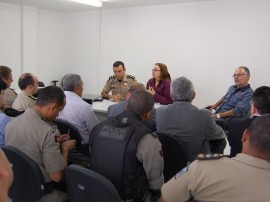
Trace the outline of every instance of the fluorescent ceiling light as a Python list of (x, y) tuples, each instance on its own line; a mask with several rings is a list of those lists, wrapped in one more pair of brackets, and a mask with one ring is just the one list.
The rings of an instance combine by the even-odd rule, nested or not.
[(102, 0), (70, 0), (72, 1), (80, 3), (89, 5), (93, 6), (100, 7), (102, 6), (103, 2)]

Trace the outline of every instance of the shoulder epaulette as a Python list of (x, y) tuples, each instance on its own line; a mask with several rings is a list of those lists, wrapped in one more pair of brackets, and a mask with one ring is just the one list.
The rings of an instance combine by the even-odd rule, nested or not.
[(35, 97), (32, 95), (27, 96), (30, 97), (32, 99), (36, 101), (37, 99), (37, 97)]
[(134, 80), (135, 78), (135, 76), (130, 75), (126, 75), (128, 76), (126, 77)]
[(206, 160), (219, 159), (225, 156), (223, 155), (225, 154), (215, 153), (213, 154), (199, 154), (196, 159), (199, 160)]
[(108, 80), (113, 79), (116, 77), (113, 75), (111, 76), (110, 76)]

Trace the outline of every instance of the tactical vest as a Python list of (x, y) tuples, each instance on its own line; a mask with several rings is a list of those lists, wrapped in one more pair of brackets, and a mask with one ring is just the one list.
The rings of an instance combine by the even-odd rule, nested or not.
[(147, 179), (141, 162), (138, 161), (136, 155), (138, 143), (141, 137), (150, 132), (150, 129), (143, 124), (140, 120), (140, 117), (134, 112), (126, 110), (121, 114), (115, 117), (110, 118), (98, 125), (92, 130), (89, 139), (90, 159), (90, 169), (95, 171), (108, 178), (115, 186), (123, 200), (143, 201), (143, 197), (147, 188)]

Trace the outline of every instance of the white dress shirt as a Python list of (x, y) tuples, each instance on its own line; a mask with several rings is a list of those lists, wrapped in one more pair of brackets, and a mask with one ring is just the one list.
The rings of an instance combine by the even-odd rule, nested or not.
[(74, 93), (70, 91), (64, 91), (64, 92), (66, 96), (66, 104), (64, 108), (60, 113), (58, 117), (58, 118), (66, 120), (71, 123), (78, 128), (79, 131), (82, 137), (82, 144), (87, 144), (89, 141), (89, 135), (92, 129), (98, 124), (98, 120), (95, 114), (94, 114), (92, 106), (84, 101), (81, 97)]

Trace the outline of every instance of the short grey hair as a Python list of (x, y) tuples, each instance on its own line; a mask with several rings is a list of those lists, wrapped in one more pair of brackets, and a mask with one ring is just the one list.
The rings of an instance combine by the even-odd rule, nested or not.
[(244, 66), (240, 66), (237, 68), (243, 69), (244, 69), (244, 70), (248, 75), (250, 78), (250, 71), (248, 67)]
[(128, 92), (133, 93), (137, 91), (146, 91), (146, 88), (142, 83), (136, 82), (134, 83), (129, 87)]
[(153, 109), (154, 103), (154, 99), (152, 95), (149, 92), (145, 91), (138, 91), (134, 92), (128, 101), (127, 108), (127, 109), (135, 112), (141, 116), (143, 116)]
[(81, 78), (80, 75), (74, 74), (68, 74), (64, 76), (62, 80), (62, 86), (64, 91), (71, 91), (73, 92), (77, 86), (81, 85), (83, 83)]
[(248, 129), (249, 133), (249, 142), (252, 147), (263, 153), (270, 155), (270, 146), (269, 148), (270, 142), (270, 114), (266, 114), (256, 118), (251, 124)]
[(180, 77), (178, 78), (177, 78), (172, 81), (170, 90), (172, 99), (173, 101), (186, 102), (191, 102), (193, 98), (194, 92), (194, 87), (191, 81), (185, 77)]

